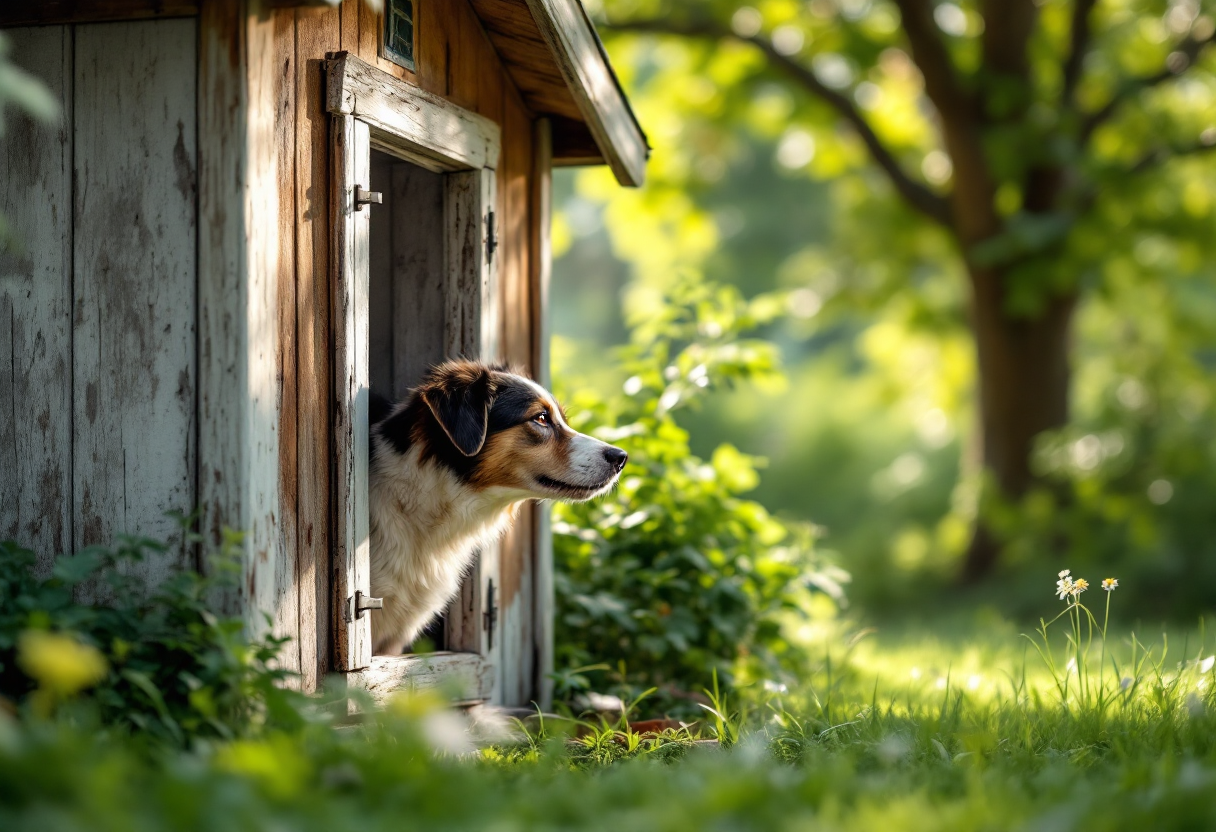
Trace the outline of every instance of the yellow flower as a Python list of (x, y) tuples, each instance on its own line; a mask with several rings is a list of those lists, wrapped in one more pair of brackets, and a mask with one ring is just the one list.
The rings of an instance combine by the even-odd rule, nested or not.
[(1118, 580), (1114, 578), (1107, 578), (1102, 581), (1102, 588), (1108, 592), (1112, 591), (1118, 587)]
[(81, 643), (69, 635), (36, 630), (21, 633), (18, 640), (18, 663), (28, 676), (37, 681), (42, 689), (61, 695), (69, 696), (102, 680), (108, 671), (107, 663), (103, 655), (94, 647)]
[(1089, 585), (1085, 579), (1079, 577), (1073, 584), (1072, 595), (1076, 598), (1079, 594), (1087, 589)]

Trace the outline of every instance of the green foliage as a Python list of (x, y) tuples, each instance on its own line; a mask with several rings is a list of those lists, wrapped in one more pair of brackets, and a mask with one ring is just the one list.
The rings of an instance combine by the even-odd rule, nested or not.
[[(131, 734), (161, 744), (185, 746), (199, 739), (255, 735), (271, 726), (297, 726), (302, 718), (304, 698), (284, 687), (291, 674), (273, 666), (283, 639), (248, 637), (243, 620), (215, 615), (216, 601), (235, 584), (237, 538), (231, 535), (227, 548), (208, 559), (214, 574), (206, 578), (191, 570), (177, 571), (151, 590), (133, 573), (147, 554), (163, 552), (166, 545), (148, 539), (122, 538), (111, 548), (91, 547), (57, 561), (50, 577), (35, 577), (36, 555), (10, 542), (0, 543), (0, 695), (28, 716), (45, 717), (63, 708), (87, 724), (99, 724), (107, 737)], [(106, 599), (96, 604), (85, 599)]]
[(994, 502), (988, 507), (996, 527), (1009, 543), (1004, 579), (1016, 582), (1027, 566), (1054, 548), (1067, 550), (1069, 565), (1124, 576), (1128, 601), (1144, 614), (1185, 616), (1211, 608), (1216, 599), (1216, 515), (1210, 509), (1210, 495), (1216, 492), (1216, 446), (1212, 442), (1212, 417), (1216, 394), (1212, 347), (1216, 329), (1216, 286), (1200, 267), (1158, 285), (1140, 281), (1139, 260), (1182, 255), (1150, 234), (1131, 244), (1111, 243), (1110, 285), (1082, 311), (1078, 324), (1080, 339), (1073, 425), (1040, 439), (1035, 464), (1046, 483), (1014, 506)]
[[(1029, 609), (1031, 594), (1021, 589), (1027, 565), (1067, 553), (1071, 564), (1103, 564), (1135, 578), (1128, 593), (1155, 613), (1195, 611), (1213, 602), (1215, 520), (1204, 499), (1214, 490), (1212, 338), (1216, 337), (1216, 165), (1216, 48), (1209, 46), (1180, 74), (1141, 88), (1132, 79), (1158, 75), (1180, 41), (1211, 36), (1216, 9), (1211, 3), (1102, 2), (1091, 15), (1092, 39), (1074, 102), (1061, 101), (1061, 64), (1070, 48), (1072, 1), (1038, 2), (1028, 89), (978, 70), (984, 24), (982, 3), (937, 3), (934, 23), (964, 82), (991, 111), (982, 128), (1003, 231), (969, 253), (901, 200), (840, 116), (739, 40), (643, 34), (604, 27), (606, 45), (654, 146), (645, 189), (614, 189), (608, 171), (581, 171), (562, 192), (554, 293), (557, 330), (579, 339), (580, 366), (592, 366), (618, 332), (595, 323), (613, 312), (621, 289), (627, 314), (653, 303), (666, 286), (691, 274), (738, 287), (744, 297), (786, 291), (785, 312), (757, 334), (781, 345), (791, 383), (788, 390), (719, 393), (699, 412), (680, 418), (694, 452), (707, 457), (724, 441), (771, 462), (752, 498), (779, 515), (811, 520), (827, 530), (817, 541), (854, 574), (851, 599), (870, 608), (923, 605), (957, 576), (957, 562), (983, 503), (972, 392), (976, 377), (964, 256), (1002, 266), (1008, 315), (1034, 315), (1052, 293), (1080, 292), (1073, 346), (1073, 422), (1056, 436), (1045, 436), (1037, 468), (1049, 483), (1017, 506), (983, 505), (1009, 546), (998, 589), (1005, 608)], [(939, 193), (955, 185), (954, 171), (893, 2), (604, 0), (596, 6), (604, 23), (644, 19), (672, 25), (701, 22), (769, 40), (854, 105), (911, 179)], [(1068, 184), (1052, 211), (1031, 211), (1025, 204), (1030, 166), (1063, 164)], [(1123, 99), (1086, 144), (1079, 137), (1083, 113), (1098, 111), (1118, 92)], [(1084, 469), (1073, 463), (1094, 440), (1103, 441), (1099, 465)], [(1173, 489), (1169, 501), (1156, 503), (1148, 488), (1159, 481)]]
[[(810, 527), (776, 520), (759, 504), (740, 497), (758, 483), (757, 460), (724, 443), (705, 461), (692, 453), (675, 414), (718, 386), (776, 384), (780, 379), (773, 345), (741, 336), (773, 316), (774, 298), (761, 297), (746, 303), (731, 289), (690, 281), (675, 286), (664, 301), (633, 317), (633, 343), (617, 351), (617, 393), (598, 394), (569, 368), (555, 373), (575, 428), (602, 424), (595, 434), (624, 448), (631, 456), (618, 491), (603, 500), (555, 508), (559, 666), (577, 667), (597, 660), (625, 666), (628, 680), (678, 690), (696, 690), (708, 684), (711, 670), (733, 675), (742, 659), (752, 673), (777, 672), (784, 646), (781, 622), (787, 613), (807, 615), (813, 586), (840, 600), (843, 575), (814, 554)], [(586, 685), (582, 674), (566, 678)]]
[[(396, 700), (387, 711), (340, 731), (318, 725), (149, 757), (127, 741), (91, 736), (61, 722), (0, 720), (0, 826), (6, 830), (130, 829), (455, 830), (728, 830), (828, 828), (847, 830), (1103, 829), (1192, 830), (1216, 824), (1216, 701), (1212, 660), (1188, 662), (1181, 673), (1159, 652), (1132, 694), (1103, 713), (1092, 707), (1063, 708), (1050, 694), (1051, 681), (1016, 668), (1015, 637), (990, 620), (986, 626), (967, 625), (965, 636), (939, 629), (939, 650), (927, 660), (940, 663), (949, 681), (939, 688), (932, 675), (910, 682), (899, 635), (843, 644), (837, 631), (820, 645), (829, 653), (797, 687), (785, 694), (750, 695), (736, 711), (719, 702), (723, 733), (737, 732), (738, 742), (726, 749), (675, 741), (663, 745), (639, 739), (632, 751), (621, 751), (617, 735), (571, 745), (552, 723), (518, 744), (457, 753), (452, 749), (453, 715), (415, 700)], [(982, 672), (997, 685), (974, 686), (945, 668), (979, 651), (986, 657)], [(906, 640), (921, 652), (934, 640), (922, 631)]]

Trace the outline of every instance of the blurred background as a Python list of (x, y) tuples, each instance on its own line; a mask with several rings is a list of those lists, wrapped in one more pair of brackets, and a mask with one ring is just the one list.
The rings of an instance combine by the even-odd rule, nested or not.
[[(1216, 58), (1213, 5), (1199, 0), (1017, 3), (778, 0), (756, 3), (587, 0), (653, 148), (645, 188), (618, 191), (604, 170), (564, 171), (556, 179), (553, 288), (554, 374), (557, 386), (614, 426), (613, 438), (664, 433), (687, 449), (633, 449), (639, 477), (665, 478), (684, 454), (729, 492), (722, 515), (743, 504), (763, 510), (787, 533), (805, 530), (811, 588), (865, 617), (931, 618), (952, 605), (1035, 619), (1058, 569), (1119, 577), (1139, 616), (1192, 620), (1216, 599), (1216, 429), (1212, 408), (1216, 377)], [(654, 581), (746, 581), (723, 564), (764, 556), (755, 540), (722, 547), (719, 528), (692, 529), (659, 546), (664, 496), (631, 491), (627, 480), (618, 506), (558, 510), (567, 624), (614, 621), (599, 650), (567, 649), (568, 660), (635, 656), (648, 632), (669, 658), (722, 624), (708, 614), (666, 645), (675, 601), (615, 571), (654, 570)], [(721, 554), (703, 567), (685, 567), (671, 552), (683, 545)], [(650, 591), (657, 613), (629, 612)]]

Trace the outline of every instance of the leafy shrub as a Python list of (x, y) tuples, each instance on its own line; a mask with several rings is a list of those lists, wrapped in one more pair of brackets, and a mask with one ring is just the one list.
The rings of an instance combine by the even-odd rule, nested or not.
[[(579, 762), (578, 750), (559, 740), (453, 755), (450, 713), (436, 712), (414, 699), (395, 699), (386, 711), (342, 732), (318, 725), (155, 756), (140, 753), (125, 739), (96, 738), (69, 725), (33, 721), (18, 725), (0, 713), (0, 830), (61, 830), (454, 830), (644, 830), (656, 832), (819, 829), (862, 830), (1201, 830), (1216, 826), (1216, 695), (1211, 660), (1176, 674), (1172, 661), (1103, 712), (1092, 700), (1063, 707), (1037, 681), (1012, 686), (1021, 649), (1009, 633), (987, 673), (1002, 677), (991, 700), (979, 690), (941, 689), (928, 677), (912, 685), (897, 652), (883, 651), (883, 666), (848, 660), (817, 670), (781, 701), (773, 697), (749, 717), (727, 712), (742, 734), (732, 749), (690, 747), (678, 760), (639, 749), (629, 759), (606, 766)], [(943, 667), (985, 640), (937, 656)]]
[[(210, 577), (188, 570), (178, 572), (152, 590), (129, 570), (150, 552), (164, 551), (165, 545), (148, 539), (122, 538), (112, 548), (90, 547), (73, 556), (59, 558), (50, 577), (42, 580), (34, 575), (35, 554), (11, 542), (0, 543), (0, 694), (20, 710), (44, 717), (69, 703), (80, 714), (120, 733), (137, 732), (148, 739), (183, 746), (198, 738), (226, 738), (254, 734), (266, 726), (300, 724), (303, 698), (283, 686), (291, 674), (272, 667), (282, 639), (249, 639), (241, 619), (214, 615), (214, 599), (232, 586), (236, 572), (235, 535), (226, 550), (211, 557), (216, 568)], [(108, 603), (88, 604), (77, 599), (96, 589), (111, 599)]]
[[(696, 403), (706, 390), (741, 382), (771, 384), (780, 380), (775, 347), (767, 341), (743, 339), (740, 335), (770, 319), (780, 307), (769, 296), (746, 302), (732, 289), (684, 281), (654, 313), (634, 321), (632, 343), (616, 353), (624, 380), (613, 394), (599, 394), (564, 371), (557, 374), (571, 392), (562, 390), (575, 428), (608, 424), (594, 435), (622, 446), (631, 455), (618, 491), (601, 501), (556, 507), (554, 515), (559, 667), (575, 668), (596, 661), (624, 665), (631, 681), (685, 691), (706, 688), (715, 669), (728, 678), (745, 663), (752, 673), (775, 673), (788, 649), (780, 633), (783, 616), (808, 612), (813, 587), (840, 602), (845, 575), (815, 554), (810, 525), (785, 523), (742, 495), (757, 485), (759, 460), (723, 443), (705, 461), (691, 453), (688, 436), (673, 416), (679, 408)], [(568, 673), (562, 678), (573, 685), (587, 684), (584, 676)]]

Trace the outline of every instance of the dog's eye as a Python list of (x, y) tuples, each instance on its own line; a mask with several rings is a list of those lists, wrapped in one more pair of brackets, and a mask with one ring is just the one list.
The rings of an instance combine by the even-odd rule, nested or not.
[(543, 411), (535, 417), (533, 421), (542, 426), (547, 426), (551, 423), (547, 411)]

